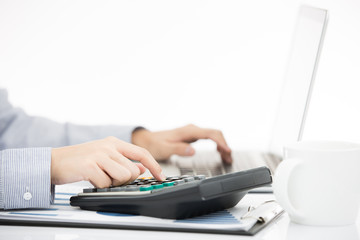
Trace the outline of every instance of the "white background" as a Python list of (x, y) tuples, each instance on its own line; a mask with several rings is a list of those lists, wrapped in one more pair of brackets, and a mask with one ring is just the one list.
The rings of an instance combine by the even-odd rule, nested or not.
[(312, 1), (258, 0), (253, 1), (227, 0), (206, 1), (198, 0), (161, 0), (98, 1), (86, 0), (56, 1), (0, 0), (0, 85), (8, 89), (11, 101), (14, 105), (24, 108), (29, 114), (45, 116), (61, 122), (71, 122), (85, 124), (141, 124), (152, 130), (172, 128), (189, 123), (222, 129), (232, 148), (250, 148), (254, 146), (266, 145), (273, 122), (299, 5), (306, 4), (329, 10), (330, 18), (304, 135), (304, 139), (340, 139), (360, 142), (360, 93), (360, 2), (353, 0), (316, 0)]

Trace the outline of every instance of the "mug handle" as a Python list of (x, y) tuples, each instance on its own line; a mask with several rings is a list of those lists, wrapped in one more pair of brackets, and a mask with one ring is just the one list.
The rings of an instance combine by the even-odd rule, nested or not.
[(273, 188), (275, 196), (278, 201), (289, 214), (294, 216), (301, 217), (302, 215), (293, 205), (291, 202), (288, 194), (289, 180), (295, 168), (299, 167), (300, 166), (302, 162), (300, 159), (294, 158), (288, 158), (279, 165), (277, 169), (274, 177)]

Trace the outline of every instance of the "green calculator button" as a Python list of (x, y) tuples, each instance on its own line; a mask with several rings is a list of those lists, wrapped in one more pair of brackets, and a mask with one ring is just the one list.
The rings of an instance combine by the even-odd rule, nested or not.
[(156, 185), (152, 185), (153, 189), (160, 189), (164, 187), (164, 185), (162, 184), (158, 184)]
[(164, 187), (167, 187), (174, 186), (174, 182), (167, 182), (163, 183)]
[(149, 191), (153, 190), (153, 186), (141, 186), (140, 189), (140, 191)]

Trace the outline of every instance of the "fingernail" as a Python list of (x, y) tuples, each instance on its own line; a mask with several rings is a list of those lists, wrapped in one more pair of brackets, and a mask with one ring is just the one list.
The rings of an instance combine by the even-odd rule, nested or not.
[(185, 151), (185, 154), (188, 155), (192, 155), (194, 151), (194, 149), (190, 146), (188, 146)]

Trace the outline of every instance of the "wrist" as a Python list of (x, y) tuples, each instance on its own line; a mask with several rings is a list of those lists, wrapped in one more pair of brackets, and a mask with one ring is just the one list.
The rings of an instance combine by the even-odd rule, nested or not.
[(140, 127), (142, 128), (136, 128), (132, 133), (132, 138), (131, 142), (134, 144), (144, 148), (147, 148), (149, 144), (151, 138), (151, 134), (153, 134), (148, 130), (147, 129)]

